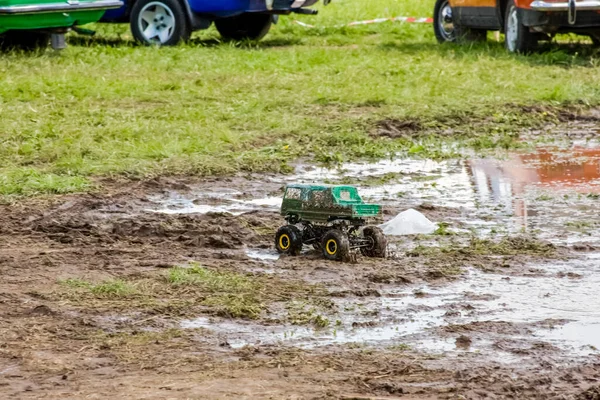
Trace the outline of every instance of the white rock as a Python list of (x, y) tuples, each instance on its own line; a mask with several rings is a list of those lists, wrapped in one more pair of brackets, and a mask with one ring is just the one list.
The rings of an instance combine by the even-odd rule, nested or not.
[(400, 235), (423, 234), (432, 234), (437, 228), (437, 224), (433, 223), (421, 213), (413, 209), (409, 209), (402, 212), (393, 219), (379, 226), (386, 235)]

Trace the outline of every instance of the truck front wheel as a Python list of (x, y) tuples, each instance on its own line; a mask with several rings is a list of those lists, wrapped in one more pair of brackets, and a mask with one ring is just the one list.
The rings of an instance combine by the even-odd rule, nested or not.
[(292, 225), (287, 225), (280, 228), (277, 232), (275, 238), (275, 246), (279, 254), (286, 254), (295, 256), (300, 254), (303, 246), (302, 237), (302, 233), (296, 226)]
[(184, 10), (181, 4), (178, 0), (138, 0), (133, 7), (131, 12), (130, 23), (131, 30), (134, 37), (138, 42), (148, 45), (157, 44), (155, 45), (171, 46), (176, 45), (183, 41), (187, 41), (191, 34), (191, 29)]
[(272, 17), (270, 14), (252, 13), (245, 13), (232, 17), (219, 19), (215, 21), (215, 26), (222, 37), (226, 40), (232, 40), (236, 41), (247, 40), (260, 40), (268, 33), (272, 24)]
[(341, 231), (336, 229), (332, 229), (325, 234), (322, 240), (321, 245), (325, 258), (331, 260), (344, 261), (348, 261), (350, 256), (350, 245), (347, 236)]
[(537, 35), (529, 30), (529, 27), (523, 25), (521, 16), (515, 4), (514, 0), (509, 0), (509, 2), (506, 10), (505, 25), (505, 46), (508, 51), (512, 53), (528, 53), (533, 51), (537, 47), (538, 41)]

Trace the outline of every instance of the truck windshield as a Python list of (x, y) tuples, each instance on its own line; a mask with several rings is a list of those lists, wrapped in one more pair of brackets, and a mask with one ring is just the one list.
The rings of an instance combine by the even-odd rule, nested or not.
[(348, 188), (345, 187), (341, 188), (333, 188), (333, 195), (337, 203), (344, 204), (358, 204), (363, 202), (359, 195), (356, 189), (348, 187)]

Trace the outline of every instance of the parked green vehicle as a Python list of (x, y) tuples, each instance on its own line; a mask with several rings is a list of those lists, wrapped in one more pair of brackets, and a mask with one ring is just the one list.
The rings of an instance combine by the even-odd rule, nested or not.
[(285, 192), (281, 208), (281, 215), (285, 217), (288, 224), (278, 229), (275, 239), (275, 245), (278, 252), (283, 254), (298, 255), (305, 244), (312, 245), (315, 249), (322, 250), (323, 254), (326, 259), (348, 261), (351, 249), (359, 249), (364, 256), (384, 258), (386, 254), (387, 241), (381, 229), (375, 226), (366, 226), (370, 221), (382, 219), (382, 206), (374, 204), (365, 204), (359, 195), (357, 189), (352, 186), (307, 185), (293, 184), (287, 186)]
[(64, 48), (64, 34), (73, 28), (100, 20), (107, 9), (120, 8), (124, 2), (117, 0), (0, 0), (0, 42), (4, 48), (9, 47), (18, 47), (29, 49), (47, 46), (51, 41), (54, 48)]

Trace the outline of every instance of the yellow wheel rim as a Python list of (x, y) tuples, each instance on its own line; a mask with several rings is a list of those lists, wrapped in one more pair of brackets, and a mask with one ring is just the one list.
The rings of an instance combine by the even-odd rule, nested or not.
[(291, 241), (289, 236), (286, 234), (282, 234), (279, 239), (279, 245), (282, 250), (287, 250), (289, 249), (291, 245)]
[(337, 251), (337, 242), (333, 239), (331, 239), (327, 241), (326, 246), (326, 252), (330, 255), (335, 255)]

